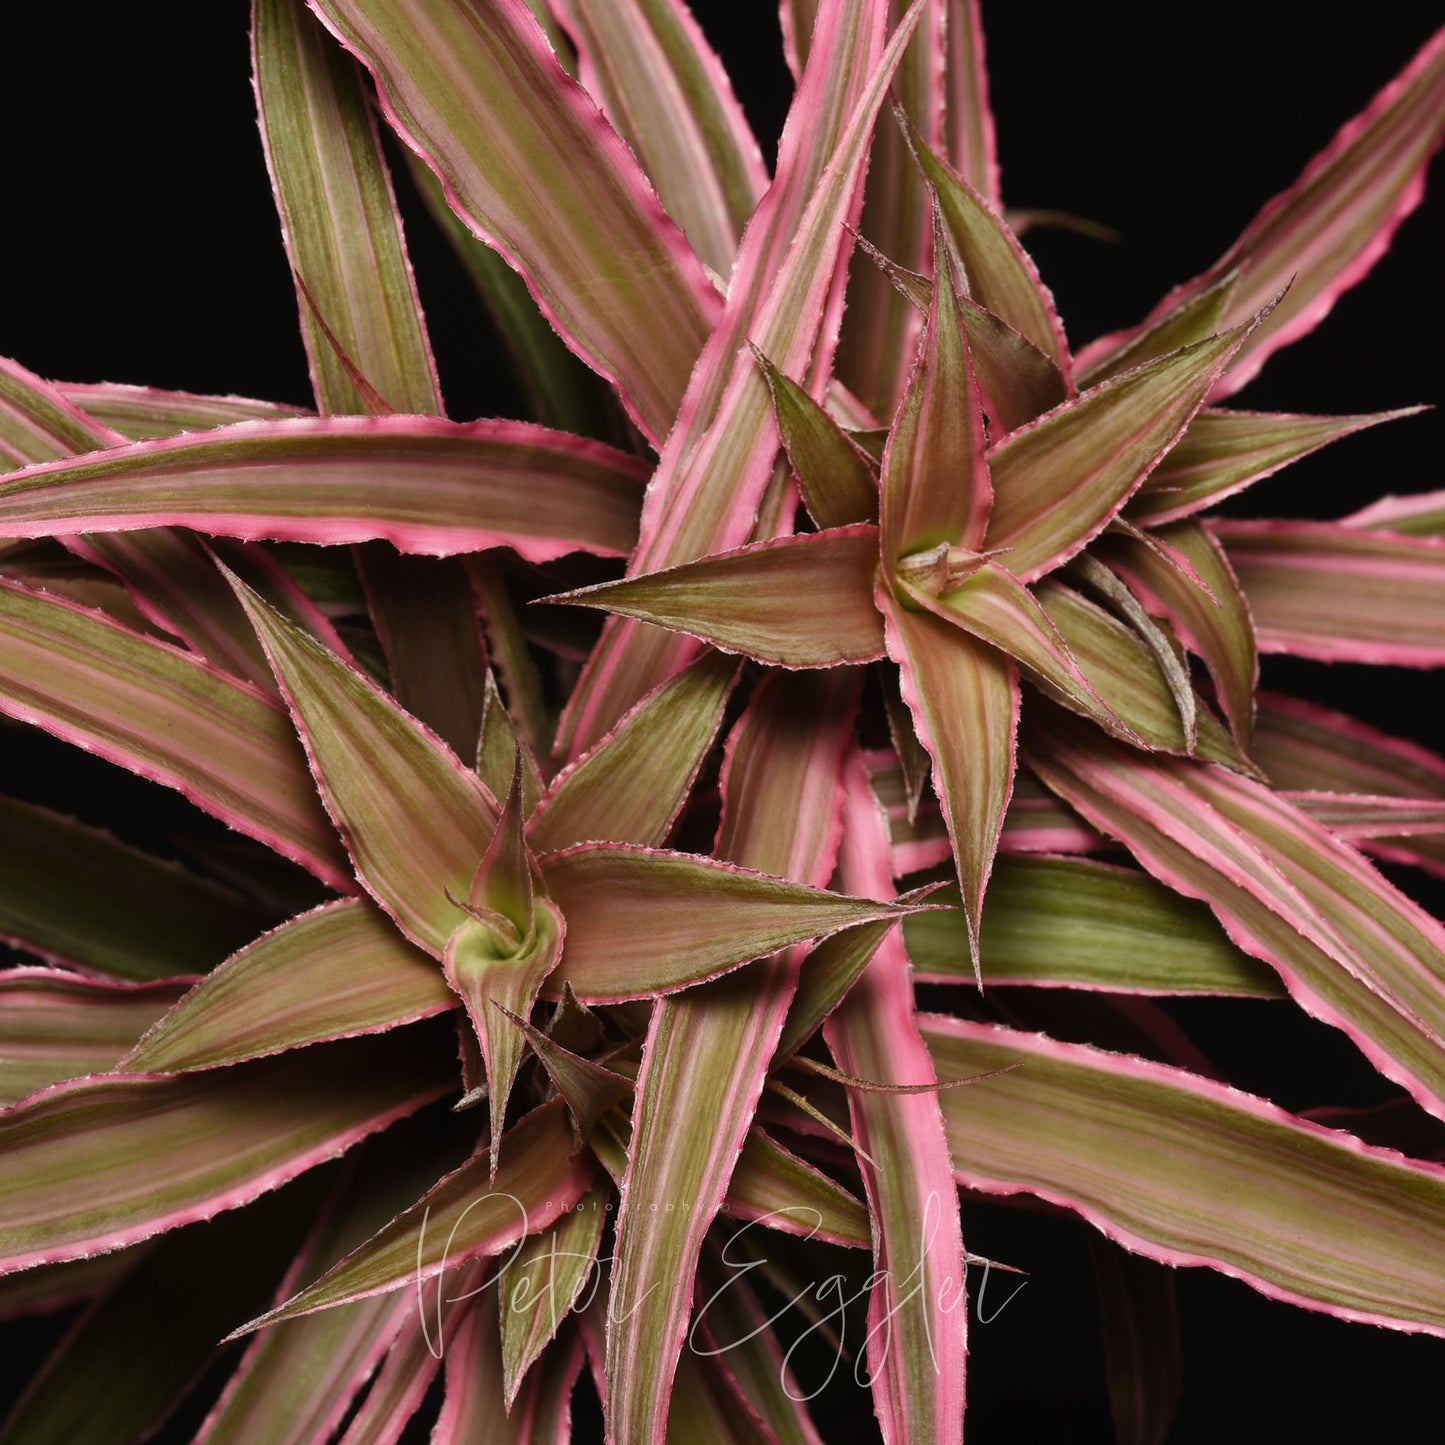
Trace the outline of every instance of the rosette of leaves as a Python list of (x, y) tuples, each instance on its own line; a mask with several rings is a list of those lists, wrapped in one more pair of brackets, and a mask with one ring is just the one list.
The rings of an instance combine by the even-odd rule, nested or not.
[[(1143, 1380), (1117, 1379), (1121, 1431), (1161, 1439), (1172, 1407), (1167, 1288), (1126, 1261), (1211, 1265), (1282, 1301), (1398, 1329), (1445, 1334), (1445, 1170), (1363, 1141), (1369, 1121), (1304, 1118), (1217, 1082), (1144, 995), (1282, 996), (1345, 1034), (1406, 1101), (1445, 1119), (1445, 934), (1369, 857), (1441, 870), (1445, 759), (1305, 702), (1257, 695), (1258, 653), (1429, 666), (1445, 661), (1440, 494), (1391, 499), (1334, 523), (1220, 521), (1209, 507), (1322, 445), (1399, 415), (1279, 416), (1224, 404), (1368, 270), (1414, 205), (1445, 126), (1445, 33), (1436, 36), (1207, 272), (1172, 291), (1141, 324), (1074, 350), (1000, 195), (977, 11), (964, 0), (800, 0), (782, 7), (796, 92), (771, 176), (702, 31), (676, 1), (257, 0), (253, 39), (258, 110), (314, 382), (316, 410), (123, 386), (67, 386), (0, 365), (0, 710), (179, 793), (233, 831), (185, 837), (174, 863), (34, 804), (5, 800), (0, 930), (34, 957), (3, 972), (0, 1242), (8, 1313), (84, 1305), (9, 1417), (3, 1439), (139, 1439), (190, 1398), (205, 1440), (569, 1439), (573, 1399), (590, 1369), (610, 1441), (820, 1439), (765, 1298), (731, 1255), (740, 1219), (777, 1288), (850, 1250), (867, 1263), (856, 1336), (885, 1440), (958, 1441), (964, 1416), (966, 1267), (959, 1190), (1042, 1197), (1107, 1235), (1106, 1298), (1124, 1334), (1164, 1341)], [(532, 421), (446, 419), (378, 129), (390, 127), (508, 339)], [(1095, 1042), (1060, 1043), (997, 1004), (991, 983), (1073, 999)], [(916, 983), (951, 984), (952, 1013), (919, 1012)]]

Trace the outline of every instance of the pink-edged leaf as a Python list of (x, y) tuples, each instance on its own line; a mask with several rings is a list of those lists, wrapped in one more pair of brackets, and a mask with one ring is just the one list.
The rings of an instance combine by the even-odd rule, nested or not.
[(459, 757), (467, 758), (477, 750), (482, 717), (487, 660), (476, 605), (465, 567), (456, 560), (404, 557), (384, 543), (370, 543), (357, 548), (358, 569), (367, 593), (368, 605), (386, 658), (392, 693), (407, 710), (434, 729)]
[(179, 525), (218, 535), (324, 543), (383, 539), (404, 551), (443, 555), (508, 545), (530, 561), (544, 561), (579, 548), (619, 556), (633, 547), (644, 471), (637, 462), (597, 443), (520, 422), (493, 421), (459, 424), (432, 417), (342, 417), (242, 423), (207, 433), (133, 444), (98, 456), (31, 467), (0, 484), (0, 536), (43, 536)]
[(1125, 535), (1108, 538), (1101, 554), (1147, 606), (1167, 618), (1180, 640), (1203, 660), (1236, 738), (1247, 750), (1251, 735), (1258, 673), (1257, 650), (1251, 609), (1221, 547), (1211, 533), (1188, 519), (1159, 530), (1153, 540), (1181, 555), (1199, 582), (1193, 581), (1169, 558), (1143, 540)]
[[(1097, 704), (1086, 713), (1116, 735), (1162, 752), (1193, 755), (1244, 770), (1250, 766), (1227, 731), (1196, 700), (1196, 735), (1192, 749), (1173, 693), (1154, 656), (1134, 632), (1114, 616), (1063, 585), (1047, 580), (1036, 589), (1039, 603), (1063, 639), (1094, 692), (1124, 723), (1123, 733), (1100, 717)], [(1055, 687), (1053, 679), (1036, 676), (1042, 688), (1074, 710), (1080, 710), (1074, 698)]]
[(1243, 327), (1148, 363), (1096, 387), (999, 442), (989, 456), (995, 499), (984, 544), (991, 549), (1009, 548), (1005, 564), (1021, 581), (1030, 581), (1059, 566), (1091, 540), (1124, 505), (1182, 434), (1246, 332)]
[(700, 638), (721, 649), (790, 668), (828, 668), (843, 662), (871, 661), (883, 655), (882, 624), (873, 601), (873, 580), (878, 561), (878, 529), (868, 525), (856, 525), (760, 542), (660, 571), (600, 584), (546, 599), (597, 607)]
[(1396, 536), (1343, 527), (1333, 523), (1220, 521), (1211, 524), (1238, 576), (1254, 616), (1261, 650), (1323, 659), (1429, 667), (1445, 664), (1445, 539)]
[(192, 989), (127, 1053), (127, 1072), (176, 1073), (237, 1062), (335, 1038), (383, 1031), (454, 1007), (457, 1002), (432, 960), (408, 943), (384, 914), (365, 899), (350, 899), (324, 906), (288, 921), (229, 959)]
[(1188, 516), (1249, 486), (1322, 447), (1375, 425), (1418, 414), (1420, 407), (1363, 415), (1331, 417), (1252, 412), (1209, 408), (1197, 413), (1181, 440), (1150, 475), (1125, 509), (1129, 519), (1152, 526)]
[(1416, 536), (1435, 536), (1445, 533), (1445, 492), (1432, 492), (1402, 496), (1389, 494), (1342, 520), (1341, 525), (1371, 530), (1380, 530)]
[(335, 45), (301, 0), (258, 0), (253, 9), (253, 68), (261, 134), (290, 264), (298, 282), (298, 300), (315, 396), (324, 413), (373, 412), (349, 371), (356, 371), (393, 412), (440, 415), (442, 409), (433, 362), (389, 177), (359, 66)]
[[(482, 565), (480, 559), (468, 558), (467, 569), (481, 606), (481, 613), (495, 674), (508, 699), (506, 718), (514, 737), (535, 759), (546, 755), (554, 728), (553, 716), (543, 697), (540, 673), (528, 647), (506, 577), (495, 568)], [(502, 776), (509, 777), (514, 749), (508, 748)], [(479, 760), (485, 751), (479, 746)]]
[(1108, 840), (1089, 826), (1080, 815), (1047, 790), (1025, 769), (1019, 769), (1016, 774), (1014, 790), (1005, 819), (999, 848), (1002, 853), (1027, 854), (1043, 852), (1067, 855), (1102, 851), (1111, 846)]
[[(921, 321), (915, 307), (866, 256), (855, 254), (848, 290), (846, 319), (837, 369), (852, 391), (880, 417), (892, 416), (903, 393), (917, 347)], [(934, 270), (929, 203), (924, 177), (911, 162), (902, 126), (884, 123), (875, 138), (866, 185), (861, 232), (876, 250), (902, 267), (918, 273)], [(912, 118), (926, 144), (941, 149), (945, 119), (945, 48), (948, 23), (945, 4), (932, 0), (925, 8), (895, 75), (892, 89), (894, 103)], [(904, 0), (893, 0), (889, 21), (896, 24), (908, 7)]]
[(1129, 731), (1093, 687), (1039, 601), (1002, 566), (985, 562), (958, 584), (934, 595), (904, 583), (906, 599), (1013, 658), (1070, 699), (1070, 705), (1095, 717), (1104, 725)]
[(242, 421), (253, 420), (271, 421), (306, 415), (306, 409), (288, 404), (234, 396), (211, 396), (117, 383), (81, 384), (55, 383), (57, 392), (97, 423), (111, 429), (130, 441), (155, 439), (190, 431), (202, 431)]
[(499, 1288), (503, 1398), (509, 1409), (514, 1405), (524, 1377), (559, 1331), (598, 1267), (598, 1252), (611, 1202), (611, 1189), (599, 1184), (582, 1197), (559, 1221), (541, 1233), (529, 1236), (500, 1273)]
[(802, 386), (783, 375), (760, 351), (756, 355), (771, 393), (778, 429), (808, 510), (821, 529), (876, 522), (879, 502), (877, 481), (867, 456)]
[[(557, 997), (566, 982), (583, 1002), (605, 1002), (663, 994), (718, 975), (784, 947), (876, 918), (899, 916), (907, 907), (829, 892), (769, 874), (687, 854), (609, 844), (583, 844), (539, 860), (550, 893), (568, 921), (567, 947), (544, 992)], [(639, 947), (637, 918), (646, 917), (645, 947)]]
[(450, 1072), (446, 1059), (420, 1065), (408, 1040), (353, 1040), (326, 1046), (325, 1060), (292, 1056), (249, 1064), (226, 1073), (174, 1078), (111, 1075), (57, 1085), (0, 1116), (0, 1139), (8, 1160), (0, 1191), (0, 1256), (9, 1270), (113, 1249), (241, 1205), (349, 1147), (444, 1092)]
[(934, 787), (942, 806), (972, 937), (976, 939), (983, 898), (1013, 784), (1020, 696), (1017, 672), (1008, 656), (931, 613), (913, 611), (893, 601), (880, 587), (878, 597), (886, 617), (889, 654), (899, 664), (903, 698), (912, 713), (916, 733), (932, 759)]
[(723, 1357), (687, 1349), (682, 1354), (670, 1401), (670, 1424), (664, 1439), (667, 1445), (686, 1445), (689, 1441), (704, 1440), (721, 1445), (774, 1445), (772, 1438), (736, 1383)]
[[(768, 388), (745, 345), (751, 341), (788, 376), (806, 376), (812, 363), (821, 388), (832, 346), (830, 297), (850, 239), (842, 224), (852, 215), (876, 114), (917, 14), (901, 25), (885, 50), (882, 44), (886, 0), (845, 0), (824, 10), (780, 145), (777, 177), (746, 231), (730, 285), (727, 308), (693, 375), (678, 422), (664, 449), (645, 504), (640, 540), (628, 568), (636, 576), (745, 544), (772, 474), (778, 440)], [(640, 696), (674, 673), (696, 647), (685, 639), (650, 632), (631, 621), (608, 623), (564, 715), (557, 751), (574, 757), (597, 741)]]
[(243, 1327), (246, 1332), (275, 1322), (409, 1286), (418, 1289), (434, 1277), (469, 1260), (500, 1255), (577, 1203), (591, 1184), (593, 1169), (580, 1157), (574, 1158), (561, 1100), (554, 1100), (526, 1116), (508, 1132), (502, 1144), (501, 1165), (492, 1181), (485, 1151), (439, 1181), (427, 1194), (317, 1280), (284, 1303)]
[(974, 369), (982, 390), (982, 400), (994, 437), (1002, 437), (1065, 402), (1067, 393), (1063, 375), (1052, 360), (1014, 328), (967, 297), (960, 297), (958, 303)]
[(291, 708), (323, 800), (345, 842), (363, 884), (417, 944), (439, 957), (463, 913), (448, 897), (466, 898), (473, 875), (492, 841), (498, 815), (497, 804), (478, 779), (433, 734), (397, 706), (368, 679), (291, 624), (238, 584), (238, 592), (266, 649)]
[(996, 315), (1046, 355), (1059, 370), (1072, 391), (1072, 361), (1053, 299), (1032, 261), (997, 210), (914, 132), (911, 137), (914, 155), (930, 185), (937, 191), (941, 213), (949, 239), (963, 265), (963, 288), (972, 300)]
[(1221, 398), (1248, 383), (1271, 353), (1311, 330), (1329, 312), (1338, 297), (1365, 276), (1388, 247), (1397, 227), (1421, 200), (1427, 163), (1445, 133), (1445, 29), (1433, 35), (1409, 65), (1308, 164), (1294, 184), (1269, 202), (1219, 261), (1201, 276), (1170, 293), (1140, 327), (1100, 339), (1080, 354), (1081, 364), (1093, 364), (1122, 347), (1157, 319), (1236, 269), (1240, 274), (1223, 319), (1227, 326), (1244, 321), (1288, 283), (1290, 290), (1271, 317), (1251, 336), (1214, 393)]
[(1431, 835), (1445, 832), (1445, 800), (1430, 801), (1402, 798), (1314, 791), (1289, 793), (1290, 800), (1336, 836), (1354, 841), (1384, 837), (1405, 837), (1421, 834)]
[[(1273, 974), (1234, 946), (1204, 905), (1181, 898), (1142, 873), (1093, 860), (1052, 857), (1008, 857), (997, 861), (983, 910), (978, 950), (985, 983), (1080, 988), (1118, 993), (1281, 996), (1283, 991)], [(917, 914), (905, 922), (904, 937), (917, 979), (932, 982), (962, 982), (974, 978), (967, 931), (959, 912), (936, 911)], [(950, 902), (947, 893), (932, 896), (932, 902)]]
[(93, 421), (46, 382), (12, 360), (0, 356), (0, 459), (13, 468), (121, 443), (124, 438)]
[(577, 47), (579, 78), (637, 157), (670, 216), (678, 223), (698, 257), (722, 279), (730, 274), (742, 231), (769, 183), (761, 154), (720, 62), (690, 12), (677, 0), (555, 0), (555, 9)]
[(111, 1069), (123, 1058), (143, 1032), (172, 1005), (185, 989), (184, 982), (121, 984), (89, 980), (73, 974), (43, 968), (19, 967), (0, 972), (0, 1107), (6, 1107), (55, 1082)]
[(883, 460), (881, 479), (881, 544), (884, 566), (891, 572), (906, 555), (927, 552), (941, 545), (976, 550), (986, 532), (992, 500), (982, 406), (957, 305), (953, 269), (946, 246), (938, 244), (938, 272), (921, 352), (893, 423)]
[(0, 710), (182, 792), (200, 807), (296, 861), (341, 891), (353, 891), (350, 868), (318, 801), (289, 721), (268, 696), (173, 648), (138, 635), (94, 613), (16, 584), (0, 581)]
[(1445, 799), (1445, 758), (1418, 744), (1395, 736), (1339, 712), (1306, 701), (1266, 692), (1261, 695), (1255, 747), (1258, 760), (1278, 788)]
[(1294, 1000), (1315, 1017), (1343, 1029), (1381, 1072), (1401, 1084), (1429, 1111), (1445, 1116), (1445, 958), (1442, 927), (1385, 881), (1361, 856), (1266, 787), (1226, 771), (1176, 759), (1143, 760), (1117, 745), (1079, 738), (1057, 722), (1050, 725), (1045, 754), (1031, 750), (1029, 765), (1098, 827), (1124, 841), (1142, 865), (1178, 892), (1207, 901), (1237, 945), (1274, 966)]
[(108, 833), (26, 803), (0, 797), (0, 936), (56, 964), (73, 965), (128, 979), (156, 979), (201, 972), (213, 966), (257, 931), (263, 916), (258, 909), (227, 888), (121, 842)]
[(524, 811), (530, 817), (543, 796), (545, 786), (531, 750), (520, 737), (512, 718), (502, 701), (495, 677), (488, 670), (484, 679), (482, 715), (476, 753), (476, 767), (479, 776), (493, 797), (504, 798), (510, 786), (519, 750), (523, 761), (523, 789)]
[[(863, 973), (886, 933), (895, 925), (892, 920), (882, 920), (843, 931), (815, 946), (804, 959), (797, 990), (775, 1053), (778, 1060), (788, 1057), (806, 1042)], [(947, 838), (940, 823), (942, 843), (939, 862), (950, 857)]]
[[(867, 1350), (876, 1413), (887, 1441), (925, 1439), (944, 1445), (962, 1440), (966, 1337), (965, 1270), (957, 1198), (938, 1093), (877, 1093), (849, 1090), (849, 1106), (873, 1223), (874, 1273), (869, 1304)], [(866, 971), (824, 1026), (825, 1037), (840, 1068), (859, 1077), (895, 1084), (931, 1083), (937, 1076), (918, 1028), (908, 963), (900, 936), (887, 936)], [(870, 793), (862, 763), (855, 761), (849, 785), (839, 876), (846, 886), (886, 890), (889, 885), (886, 821)]]
[[(341, 1438), (341, 1445), (398, 1445), (412, 1419), (418, 1413), (442, 1363), (437, 1351), (438, 1344), (413, 1300), (355, 1415)], [(453, 1337), (459, 1313), (470, 1305), (463, 1286), (460, 1299), (444, 1301), (441, 1316), (440, 1343), (444, 1354), (445, 1342)], [(470, 1268), (480, 1271), (487, 1268), (484, 1261)]]
[[(575, 1132), (582, 1138), (591, 1137), (595, 1144), (604, 1131), (594, 1134), (594, 1127), (603, 1116), (632, 1094), (633, 1080), (600, 1063), (573, 1053), (525, 1020), (503, 1007), (501, 1011), (528, 1041), (575, 1121)], [(598, 1157), (610, 1168), (608, 1155), (602, 1151)]]
[[(606, 1344), (609, 1363), (608, 1420), (617, 1441), (656, 1439), (667, 1421), (670, 1389), (692, 1301), (693, 1283), (704, 1234), (727, 1193), (735, 1203), (750, 1197), (734, 1172), (797, 981), (800, 959), (792, 951), (768, 959), (746, 975), (726, 978), (655, 1005), (639, 1074), (627, 1171), (622, 1183), (614, 1288), (624, 1300), (653, 1285), (649, 1310), (612, 1323)], [(816, 886), (828, 881), (836, 860), (840, 823), (839, 773), (857, 705), (857, 680), (845, 675), (775, 678), (759, 695), (730, 740), (722, 784), (725, 802), (717, 853), (744, 865), (765, 866)], [(687, 1211), (660, 1213), (648, 1206), (656, 1199), (687, 1199)], [(679, 1148), (676, 1120), (688, 1118), (690, 1147)], [(759, 1178), (797, 1173), (761, 1167)], [(792, 1181), (790, 1204), (800, 1202), (797, 1180)]]
[(1092, 345), (1080, 352), (1078, 360), (1080, 383), (1092, 387), (1121, 373), (1186, 346), (1198, 343), (1226, 328), (1225, 309), (1238, 281), (1238, 273), (1230, 272), (1196, 293), (1190, 294), (1135, 335), (1131, 341), (1116, 350), (1101, 354)]
[(553, 851), (581, 841), (609, 841), (655, 846), (661, 845), (688, 795), (721, 724), (723, 712), (737, 674), (737, 663), (725, 656), (710, 652), (642, 700), (598, 746), (557, 775), (528, 827), (529, 845), (537, 852)]
[(947, 156), (956, 172), (996, 211), (1002, 207), (994, 122), (989, 103), (984, 37), (978, 0), (947, 0), (947, 61), (945, 69)]
[(1023, 1065), (941, 1099), (960, 1184), (989, 1193), (1030, 1192), (1075, 1211), (1125, 1247), (1170, 1265), (1207, 1265), (1242, 1280), (1269, 1296), (1351, 1320), (1445, 1335), (1439, 1273), (1441, 1204), (1445, 1202), (1445, 1171), (1287, 1114), (1267, 1101), (1171, 1067), (997, 1027), (929, 1015), (922, 1027), (936, 1066), (948, 1074)]
[[(316, 0), (313, 9), (376, 76), (384, 114), (400, 136), (441, 177), (449, 203), (479, 238), (496, 248), (524, 277), (543, 312), (575, 351), (617, 386), (642, 429), (655, 444), (667, 435), (682, 401), (690, 371), (719, 315), (720, 301), (702, 266), (661, 207), (633, 157), (584, 92), (566, 75), (524, 0), (502, 0), (481, 12), (457, 0), (362, 5), (355, 0)], [(537, 175), (567, 180), (565, 185), (536, 186)]]

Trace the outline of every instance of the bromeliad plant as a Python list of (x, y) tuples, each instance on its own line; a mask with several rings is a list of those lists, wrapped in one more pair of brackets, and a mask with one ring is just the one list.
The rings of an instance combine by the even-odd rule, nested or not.
[[(90, 1301), (11, 1414), (3, 1439), (135, 1440), (155, 1426), (219, 1349), (201, 1440), (393, 1441), (429, 1411), (435, 1440), (566, 1440), (578, 1376), (589, 1365), (612, 1442), (819, 1439), (755, 1265), (789, 1298), (859, 1251), (867, 1318), (817, 1308), (866, 1376), (886, 1441), (958, 1441), (964, 1416), (966, 1265), (958, 1191), (1031, 1194), (1076, 1212), (1133, 1255), (1219, 1268), (1271, 1296), (1348, 1319), (1445, 1335), (1445, 1172), (1208, 1079), (1140, 995), (1282, 995), (1343, 1032), (1402, 1094), (1445, 1119), (1445, 935), (1366, 855), (1442, 870), (1445, 759), (1304, 702), (1256, 695), (1258, 651), (1430, 666), (1445, 661), (1441, 495), (1390, 501), (1334, 524), (1207, 520), (1209, 506), (1328, 442), (1389, 418), (1270, 415), (1221, 405), (1367, 271), (1413, 206), (1445, 126), (1445, 33), (1438, 35), (1209, 271), (1173, 291), (1140, 325), (1074, 350), (1000, 200), (976, 11), (964, 0), (797, 0), (782, 9), (796, 93), (771, 178), (702, 32), (678, 0), (256, 0), (253, 52), (261, 128), (296, 286), (318, 409), (39, 379), (12, 361), (0, 368), (0, 709), (180, 793), (235, 832), (185, 838), (171, 863), (41, 807), (5, 801), (0, 930), (37, 958), (3, 972), (0, 1240), (9, 1313)], [(372, 107), (395, 134), (513, 349), (534, 422), (446, 420)], [(1028, 1028), (1027, 986), (1076, 1002), (1103, 1047), (1061, 1043)], [(951, 984), (952, 1013), (919, 1012), (916, 983)]]

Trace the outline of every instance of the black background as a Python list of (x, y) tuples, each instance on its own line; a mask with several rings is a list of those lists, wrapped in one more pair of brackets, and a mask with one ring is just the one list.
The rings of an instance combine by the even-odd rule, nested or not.
[[(245, 0), (149, 0), (139, 5), (28, 6), (5, 19), (3, 277), (0, 283), (0, 350), (53, 380), (121, 382), (309, 401), (293, 293), (254, 125)], [(1072, 211), (1118, 230), (1117, 246), (1055, 231), (1028, 238), (1075, 343), (1138, 319), (1170, 285), (1208, 267), (1251, 217), (1405, 63), (1439, 21), (1439, 5), (1395, 0), (1350, 7), (1299, 0), (1194, 5), (984, 3), (1006, 202)], [(1186, 1366), (1184, 1399), (1173, 1441), (1391, 1438), (1434, 1416), (1445, 1345), (1293, 1310), (1207, 1270), (1183, 1270), (1178, 1277)], [(1030, 1270), (1031, 1283), (994, 1323), (972, 1328), (969, 1437), (974, 1442), (1109, 1440), (1097, 1316), (1082, 1227), (1064, 1220), (976, 1203), (964, 1215), (970, 1246)], [(1404, 225), (1391, 252), (1314, 334), (1274, 358), (1235, 404), (1266, 409), (1345, 413), (1443, 400), (1445, 197), (1436, 194)], [(1339, 1036), (1270, 1003), (1179, 1009), (1178, 1015), (1230, 1080), (1294, 1107), (1378, 1102), (1390, 1095)], [(1381, 495), (1444, 486), (1438, 413), (1347, 440), (1230, 504), (1239, 515), (1336, 517)], [(410, 238), (452, 416), (507, 414), (519, 407), (484, 318), (441, 243), (404, 194)], [(1264, 682), (1326, 701), (1433, 747), (1442, 747), (1440, 674), (1268, 660)], [(696, 9), (723, 54), (766, 149), (774, 143), (789, 93), (770, 0), (712, 0)], [(871, 1425), (861, 1398), (826, 1421), (828, 1439), (866, 1439)], [(1441, 906), (1413, 875), (1399, 881)]]

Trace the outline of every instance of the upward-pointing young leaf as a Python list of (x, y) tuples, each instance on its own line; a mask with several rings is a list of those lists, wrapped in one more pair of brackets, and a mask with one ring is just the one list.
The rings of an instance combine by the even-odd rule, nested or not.
[(492, 839), (498, 816), (497, 805), (472, 771), (463, 766), (445, 746), (362, 675), (293, 626), (237, 582), (237, 590), (265, 646), (305, 744), (317, 785), (365, 886), (416, 943), (438, 957), (464, 914), (446, 895), (466, 899), (473, 876)]
[[(696, 359), (722, 308), (716, 292), (676, 225), (667, 218), (632, 155), (577, 84), (566, 75), (524, 0), (498, 0), (480, 9), (458, 0), (363, 4), (356, 0), (316, 0), (315, 9), (376, 75), (387, 120), (444, 181), (449, 202), (481, 239), (494, 246), (524, 275), (540, 306), (575, 351), (617, 385), (648, 438), (658, 444), (671, 428)], [(568, 185), (537, 186), (536, 176), (568, 177)]]
[(1010, 548), (1005, 565), (1022, 581), (1031, 581), (1057, 567), (1087, 543), (1123, 505), (1180, 436), (1248, 329), (1239, 329), (1183, 349), (1099, 385), (1000, 442), (989, 455), (995, 499), (984, 544), (990, 549)]
[(985, 453), (986, 441), (981, 404), (955, 293), (955, 277), (935, 205), (934, 225), (937, 274), (921, 354), (891, 430), (882, 468), (881, 543), (884, 568), (891, 572), (905, 556), (944, 545), (976, 551), (987, 528), (992, 495)]
[(1250, 337), (1214, 394), (1225, 397), (1247, 383), (1273, 351), (1307, 333), (1328, 313), (1337, 297), (1365, 276), (1387, 248), (1396, 229), (1422, 198), (1426, 165), (1445, 134), (1445, 33), (1443, 29), (1430, 39), (1408, 66), (1308, 164), (1294, 184), (1268, 202), (1224, 256), (1201, 276), (1170, 293), (1140, 327), (1103, 338), (1081, 353), (1081, 362), (1093, 365), (1131, 341), (1158, 318), (1237, 269), (1241, 275), (1223, 316), (1224, 325), (1240, 324), (1288, 284), (1288, 293), (1270, 318)]

